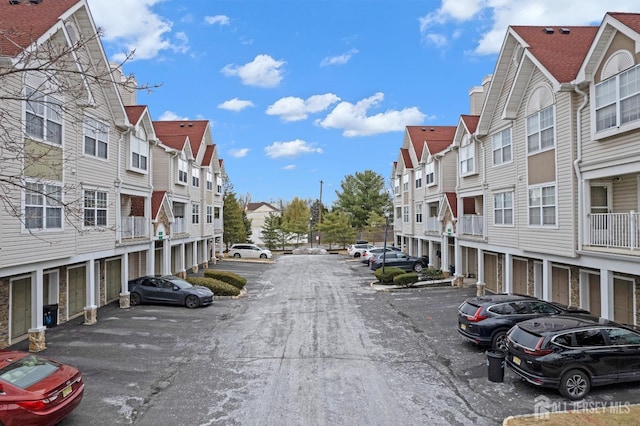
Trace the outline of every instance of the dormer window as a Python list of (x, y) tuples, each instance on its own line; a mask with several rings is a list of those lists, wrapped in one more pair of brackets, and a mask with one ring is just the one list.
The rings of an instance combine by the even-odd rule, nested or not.
[(130, 156), (131, 168), (137, 171), (143, 172), (147, 172), (148, 168), (148, 162), (149, 148), (146, 136), (146, 133), (141, 126), (138, 131), (131, 135)]
[(640, 119), (640, 64), (632, 68), (622, 72), (600, 83), (595, 86), (595, 124), (597, 132), (620, 126)]
[(436, 162), (432, 161), (425, 165), (425, 182), (426, 186), (430, 186), (434, 184), (435, 184), (435, 163)]
[(195, 187), (199, 187), (200, 177), (200, 169), (197, 167), (192, 167), (192, 186)]
[(206, 189), (210, 191), (214, 190), (213, 189), (213, 175), (211, 171), (207, 169), (206, 174)]
[(460, 174), (462, 176), (474, 173), (475, 169), (475, 145), (467, 141), (467, 144), (460, 147), (459, 154), (459, 160)]

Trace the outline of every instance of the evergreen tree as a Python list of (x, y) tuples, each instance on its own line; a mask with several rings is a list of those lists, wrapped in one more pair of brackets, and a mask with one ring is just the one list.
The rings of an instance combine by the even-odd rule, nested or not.
[(231, 189), (224, 193), (223, 219), (224, 227), (223, 240), (227, 247), (234, 243), (241, 243), (247, 241), (247, 233), (243, 217), (243, 212), (239, 204), (235, 194)]
[(272, 212), (265, 218), (265, 222), (262, 228), (262, 238), (265, 243), (269, 249), (275, 249), (279, 241), (280, 219), (277, 215)]
[(336, 190), (337, 199), (334, 205), (335, 209), (349, 213), (349, 220), (352, 226), (360, 231), (364, 229), (371, 211), (383, 216), (384, 209), (392, 204), (389, 194), (385, 188), (384, 178), (379, 174), (370, 170), (362, 172), (356, 172), (355, 176), (349, 175), (343, 180), (341, 184), (342, 192)]
[(317, 225), (318, 230), (323, 233), (323, 239), (324, 243), (328, 243), (331, 250), (331, 243), (341, 244), (344, 249), (347, 244), (355, 238), (356, 230), (351, 226), (348, 215), (344, 212), (338, 211), (334, 211), (323, 216), (323, 222)]
[(297, 197), (295, 197), (286, 207), (282, 215), (282, 226), (284, 231), (295, 236), (299, 242), (301, 236), (308, 234), (310, 214), (309, 208), (305, 202)]

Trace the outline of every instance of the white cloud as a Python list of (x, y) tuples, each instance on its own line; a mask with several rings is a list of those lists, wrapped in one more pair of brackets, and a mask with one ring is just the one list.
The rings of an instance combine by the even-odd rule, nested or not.
[(255, 57), (253, 61), (243, 65), (228, 64), (220, 71), (227, 76), (239, 76), (243, 84), (250, 86), (254, 86), (266, 88), (275, 87), (282, 81), (282, 67), (287, 63), (284, 61), (277, 61), (268, 55), (263, 54)]
[(249, 152), (250, 151), (249, 148), (243, 148), (239, 149), (231, 149), (228, 151), (231, 156), (235, 158), (242, 158), (246, 156)]
[(335, 107), (324, 120), (316, 120), (316, 124), (326, 128), (334, 128), (343, 130), (343, 135), (347, 137), (362, 136), (378, 134), (396, 131), (403, 131), (407, 125), (416, 125), (423, 122), (425, 115), (418, 108), (414, 107), (406, 108), (400, 111), (394, 110), (390, 110), (377, 114), (369, 116), (367, 114), (369, 110), (377, 106), (384, 98), (384, 93), (376, 93), (375, 95), (360, 101), (355, 104), (347, 102), (342, 102)]
[(327, 57), (322, 60), (321, 65), (322, 66), (337, 65), (341, 65), (346, 63), (356, 54), (360, 52), (356, 49), (351, 49), (350, 51), (342, 55), (331, 57)]
[(315, 153), (322, 154), (324, 150), (315, 147), (303, 140), (297, 139), (289, 142), (275, 142), (271, 145), (264, 148), (264, 150), (267, 156), (274, 159), (281, 158), (291, 158), (299, 156), (303, 154)]
[(246, 108), (255, 106), (252, 101), (246, 100), (241, 100), (237, 98), (233, 98), (235, 99), (228, 100), (222, 103), (217, 106), (218, 108), (233, 111), (240, 111)]
[(182, 117), (178, 115), (171, 111), (166, 110), (163, 114), (162, 114), (158, 120), (161, 121), (170, 121), (185, 120), (189, 120), (189, 118), (187, 117)]
[(637, 12), (640, 8), (640, 0), (618, 0), (579, 2), (572, 0), (534, 0), (526, 2), (511, 0), (442, 0), (440, 8), (420, 18), (419, 19), (419, 28), (424, 42), (440, 48), (444, 47), (451, 41), (459, 38), (460, 29), (455, 26), (471, 22), (478, 28), (487, 28), (479, 37), (474, 52), (482, 55), (498, 53), (509, 25), (598, 25), (607, 11), (626, 12)]
[[(181, 53), (188, 51), (188, 40), (184, 34), (173, 37), (171, 32), (173, 23), (169, 20), (159, 15), (153, 11), (153, 7), (163, 0), (120, 0), (115, 8), (112, 0), (88, 0), (91, 11), (97, 26), (104, 29), (103, 41), (113, 44), (120, 51), (125, 50), (129, 52), (135, 50), (134, 60), (155, 58), (163, 51), (169, 51)], [(120, 53), (111, 58), (117, 61), (122, 61), (126, 58), (126, 53)]]
[(222, 26), (223, 25), (229, 25), (229, 17), (224, 15), (217, 15), (215, 16), (205, 16), (204, 19), (206, 23), (213, 25), (218, 24)]
[(341, 99), (335, 94), (328, 93), (320, 95), (313, 95), (305, 100), (297, 97), (285, 97), (278, 100), (267, 108), (266, 114), (279, 116), (282, 120), (291, 122), (294, 121), (300, 121), (306, 119), (310, 113), (316, 113), (324, 110)]
[(296, 168), (296, 165), (290, 164), (285, 166), (284, 165), (283, 170), (292, 170)]

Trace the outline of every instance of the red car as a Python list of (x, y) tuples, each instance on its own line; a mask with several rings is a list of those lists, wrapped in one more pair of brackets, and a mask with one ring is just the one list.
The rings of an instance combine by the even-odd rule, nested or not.
[(18, 351), (0, 350), (0, 422), (3, 426), (20, 425), (55, 425), (76, 408), (82, 400), (84, 389), (81, 373), (75, 368), (31, 353)]

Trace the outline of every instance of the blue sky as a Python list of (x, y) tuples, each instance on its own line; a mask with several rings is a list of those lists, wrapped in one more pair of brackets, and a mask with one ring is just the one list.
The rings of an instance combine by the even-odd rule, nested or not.
[(139, 84), (162, 84), (157, 90), (138, 93), (138, 103), (148, 105), (154, 120), (207, 119), (212, 123), (212, 136), (237, 195), (253, 202), (287, 202), (295, 198), (319, 199), (322, 181), (322, 202), (330, 208), (345, 177), (370, 169), (382, 175), (388, 186), (393, 161), (397, 161), (405, 125), (457, 125), (460, 114), (469, 114), (468, 92), (492, 72), (508, 25), (598, 25), (607, 11), (640, 12), (640, 0), (315, 0), (118, 0), (88, 0), (96, 25), (104, 30), (103, 41), (109, 60), (121, 60), (124, 53), (135, 49), (134, 58), (123, 67), (126, 74), (134, 74)]

